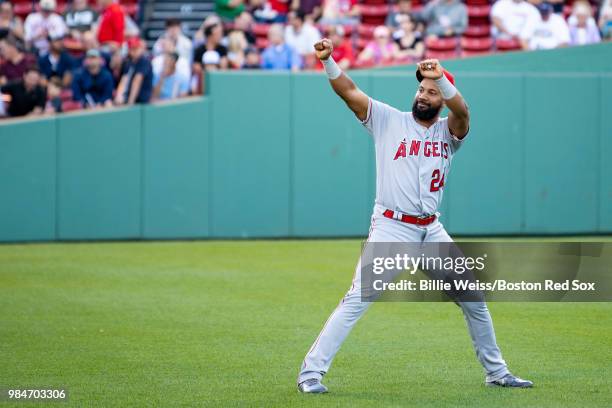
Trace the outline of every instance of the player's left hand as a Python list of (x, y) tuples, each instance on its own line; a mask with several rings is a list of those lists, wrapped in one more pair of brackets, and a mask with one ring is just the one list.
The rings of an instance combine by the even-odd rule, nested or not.
[(419, 71), (424, 78), (428, 78), (436, 80), (443, 76), (443, 69), (440, 63), (437, 59), (427, 59), (418, 63)]

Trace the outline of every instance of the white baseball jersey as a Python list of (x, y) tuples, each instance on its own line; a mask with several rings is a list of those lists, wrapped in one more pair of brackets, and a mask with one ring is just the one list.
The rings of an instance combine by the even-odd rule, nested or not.
[(444, 185), (448, 177), (452, 157), (463, 142), (451, 134), (448, 127), (447, 118), (441, 118), (428, 129), (416, 122), (411, 112), (402, 112), (388, 105), (370, 98), (367, 117), (362, 123), (374, 139), (376, 156), (376, 204), (387, 209), (415, 216), (435, 214), (443, 195)]

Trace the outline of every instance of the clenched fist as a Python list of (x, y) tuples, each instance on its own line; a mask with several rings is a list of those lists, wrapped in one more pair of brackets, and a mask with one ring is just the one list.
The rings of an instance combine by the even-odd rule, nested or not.
[(418, 69), (423, 78), (438, 79), (443, 76), (443, 69), (440, 63), (437, 59), (427, 59), (418, 63)]
[(316, 56), (318, 59), (323, 60), (327, 60), (330, 56), (333, 50), (333, 46), (331, 40), (325, 38), (314, 44), (314, 45)]

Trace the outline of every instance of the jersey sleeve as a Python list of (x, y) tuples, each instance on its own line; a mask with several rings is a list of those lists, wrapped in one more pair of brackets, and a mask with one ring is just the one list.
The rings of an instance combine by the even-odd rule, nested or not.
[(467, 134), (461, 139), (452, 134), (449, 127), (448, 122), (448, 117), (447, 117), (440, 120), (439, 123), (441, 125), (441, 129), (443, 133), (444, 137), (449, 143), (453, 152), (453, 153), (457, 151), (465, 141), (469, 134), (469, 128)]
[(389, 122), (391, 113), (394, 110), (388, 105), (369, 97), (369, 101), (367, 115), (365, 120), (360, 122), (367, 130), (370, 135), (376, 140), (381, 138), (384, 134)]

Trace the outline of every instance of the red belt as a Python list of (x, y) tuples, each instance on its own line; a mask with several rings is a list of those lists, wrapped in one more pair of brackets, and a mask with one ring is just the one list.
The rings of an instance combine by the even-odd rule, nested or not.
[(424, 217), (417, 217), (405, 214), (401, 214), (401, 218), (399, 212), (397, 218), (395, 216), (395, 212), (391, 210), (386, 210), (382, 213), (384, 217), (392, 219), (397, 219), (401, 222), (419, 225), (428, 225), (436, 220), (436, 215), (434, 214)]

